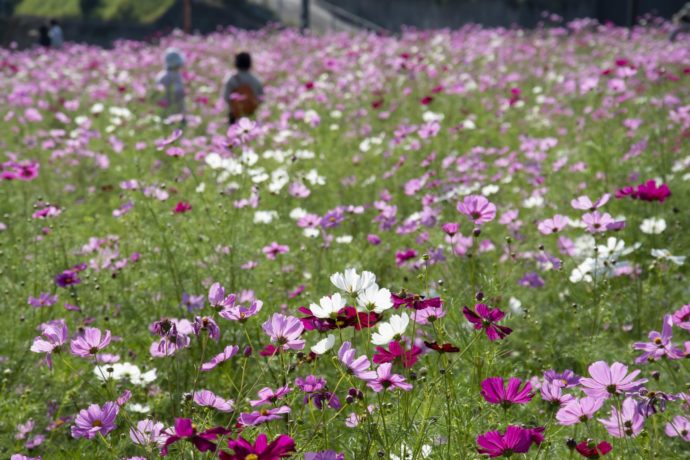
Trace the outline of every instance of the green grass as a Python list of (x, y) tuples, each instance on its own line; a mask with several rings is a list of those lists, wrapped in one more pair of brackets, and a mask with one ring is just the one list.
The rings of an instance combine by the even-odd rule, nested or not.
[[(104, 20), (126, 20), (141, 23), (150, 23), (155, 21), (159, 18), (175, 4), (175, 0), (101, 0), (99, 4), (94, 11), (93, 17)], [(15, 14), (34, 16), (40, 16), (64, 18), (69, 17), (79, 17), (83, 15), (79, 0), (22, 0), (15, 10)]]

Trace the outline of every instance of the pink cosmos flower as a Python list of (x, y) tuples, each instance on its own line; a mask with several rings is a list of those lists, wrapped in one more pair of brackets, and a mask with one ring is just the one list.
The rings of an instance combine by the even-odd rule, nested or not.
[(275, 391), (268, 387), (265, 387), (258, 391), (258, 395), (260, 399), (256, 400), (251, 400), (249, 404), (253, 407), (269, 404), (273, 404), (280, 399), (281, 399), (291, 391), (288, 385), (279, 388)]
[(74, 439), (81, 438), (91, 439), (98, 434), (105, 435), (116, 428), (116, 418), (119, 411), (119, 406), (113, 402), (106, 402), (102, 408), (96, 404), (92, 404), (86, 409), (81, 410), (75, 419), (75, 423), (71, 428), (71, 434)]
[(644, 353), (634, 360), (636, 364), (641, 364), (656, 361), (664, 357), (672, 360), (683, 358), (683, 351), (675, 346), (671, 343), (673, 321), (671, 315), (665, 315), (663, 321), (662, 332), (652, 331), (648, 334), (649, 342), (638, 342), (633, 345), (634, 349), (643, 351)]
[(591, 233), (599, 233), (608, 230), (608, 226), (615, 223), (614, 219), (607, 213), (602, 214), (597, 211), (593, 211), (592, 213), (587, 213), (582, 216), (582, 220), (587, 226), (587, 231)]
[(95, 356), (98, 352), (108, 346), (111, 340), (111, 334), (109, 330), (106, 330), (104, 335), (98, 328), (86, 327), (83, 332), (72, 340), (70, 346), (72, 354), (83, 358)]
[(678, 436), (685, 441), (690, 442), (690, 421), (686, 417), (679, 415), (673, 417), (672, 421), (665, 425), (665, 430), (666, 435), (670, 437), (674, 437)]
[(227, 307), (220, 311), (219, 315), (225, 319), (230, 320), (243, 322), (255, 315), (262, 309), (263, 303), (261, 300), (252, 300), (250, 306), (248, 307), (241, 305), (235, 305)]
[(545, 401), (558, 406), (563, 407), (573, 400), (575, 398), (572, 395), (563, 393), (563, 387), (559, 385), (545, 381), (542, 384), (540, 388), (541, 397)]
[(223, 308), (227, 308), (233, 306), (236, 299), (236, 294), (230, 294), (226, 296), (226, 293), (224, 288), (221, 284), (216, 282), (217, 283), (213, 283), (209, 289), (208, 298), (209, 302), (212, 307)]
[(592, 418), (597, 411), (601, 408), (605, 400), (600, 398), (585, 397), (580, 399), (575, 399), (569, 402), (557, 412), (556, 417), (560, 425), (572, 425), (587, 421)]
[(530, 402), (533, 396), (531, 392), (532, 388), (530, 383), (526, 382), (523, 388), (520, 390), (521, 379), (515, 377), (511, 377), (506, 388), (503, 377), (491, 377), (482, 381), (481, 386), (481, 394), (488, 403), (495, 404), (499, 404), (505, 407), (515, 404), (526, 404)]
[(63, 345), (67, 342), (69, 337), (67, 327), (64, 320), (56, 320), (42, 324), (39, 328), (41, 335), (35, 338), (29, 350), (36, 353), (46, 353), (46, 362), (49, 368), (52, 369), (52, 354), (61, 351)]
[(542, 234), (546, 235), (556, 233), (562, 230), (568, 226), (569, 220), (566, 216), (556, 214), (553, 218), (546, 219), (542, 221), (538, 224), (538, 229)]
[(690, 304), (683, 306), (673, 314), (672, 318), (674, 324), (683, 329), (690, 331)]
[(209, 371), (213, 369), (220, 364), (230, 359), (237, 354), (239, 350), (239, 346), (235, 345), (229, 345), (224, 348), (223, 352), (220, 353), (215, 356), (209, 361), (201, 365), (201, 371)]
[(52, 306), (56, 303), (58, 299), (58, 295), (51, 295), (47, 293), (41, 293), (38, 297), (34, 297), (30, 296), (28, 299), (28, 304), (35, 308), (48, 307)]
[(588, 196), (581, 196), (571, 201), (571, 206), (576, 209), (588, 211), (592, 212), (601, 207), (608, 202), (610, 198), (610, 194), (607, 193), (593, 203)]
[(435, 322), (438, 318), (443, 318), (446, 314), (442, 306), (436, 307), (429, 307), (424, 309), (411, 311), (410, 315), (412, 320), (421, 325), (426, 325)]
[(407, 382), (403, 376), (392, 373), (392, 363), (384, 363), (379, 366), (376, 371), (377, 373), (377, 377), (366, 384), (375, 392), (378, 393), (386, 390), (391, 391), (399, 387), (401, 390), (408, 391), (414, 387)]
[(213, 392), (206, 390), (195, 391), (193, 395), (193, 401), (200, 406), (213, 408), (221, 412), (232, 412), (234, 409), (234, 402), (231, 400), (226, 400), (216, 395)]
[(365, 355), (355, 358), (356, 351), (349, 341), (345, 341), (341, 346), (338, 352), (338, 357), (341, 362), (347, 369), (348, 373), (353, 375), (359, 379), (367, 381), (375, 379), (378, 374), (374, 371), (369, 369), (371, 365), (367, 356)]
[(479, 225), (492, 221), (496, 216), (497, 207), (482, 195), (470, 195), (465, 197), (463, 201), (457, 204), (457, 210), (462, 214), (467, 215), (474, 224)]
[(610, 435), (617, 438), (628, 437), (636, 437), (642, 430), (646, 418), (641, 414), (636, 401), (631, 398), (626, 398), (622, 404), (622, 409), (619, 413), (615, 406), (611, 406), (611, 417), (608, 419), (599, 419)]
[(588, 458), (592, 458), (597, 459), (611, 452), (612, 447), (609, 443), (605, 441), (595, 444), (595, 441), (590, 440), (586, 440), (577, 444), (575, 448), (583, 457)]
[(265, 409), (249, 413), (242, 413), (237, 421), (242, 425), (247, 426), (253, 426), (270, 421), (280, 419), (283, 415), (291, 412), (291, 408), (286, 405), (277, 408)]
[(637, 390), (648, 380), (646, 379), (633, 380), (641, 371), (636, 370), (628, 374), (628, 368), (623, 364), (616, 362), (609, 367), (607, 363), (603, 361), (597, 361), (588, 367), (591, 378), (582, 378), (580, 382), (584, 388), (584, 392), (591, 397), (605, 399), (615, 394), (620, 394)]
[(272, 242), (270, 245), (263, 247), (262, 251), (266, 256), (270, 260), (276, 260), (277, 255), (286, 253), (289, 251), (289, 247), (286, 245), (281, 245), (276, 242)]
[(270, 319), (263, 323), (262, 327), (265, 333), (270, 336), (271, 342), (276, 343), (284, 351), (291, 350), (300, 350), (304, 348), (305, 342), (300, 337), (304, 329), (302, 322), (297, 318), (290, 316), (286, 316), (275, 312)]
[(147, 419), (137, 422), (136, 428), (131, 428), (129, 434), (133, 443), (144, 446), (155, 446), (159, 448), (163, 446), (168, 437), (163, 423)]

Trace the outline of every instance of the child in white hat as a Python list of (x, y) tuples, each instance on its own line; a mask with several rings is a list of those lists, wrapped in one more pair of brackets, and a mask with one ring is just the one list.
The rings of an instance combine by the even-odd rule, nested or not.
[(164, 98), (159, 102), (165, 109), (167, 115), (181, 115), (183, 124), (185, 121), (185, 115), (186, 111), (184, 82), (180, 71), (184, 64), (184, 57), (179, 51), (173, 48), (166, 49), (164, 57), (165, 70), (158, 74), (156, 82), (158, 86), (162, 88), (164, 93)]

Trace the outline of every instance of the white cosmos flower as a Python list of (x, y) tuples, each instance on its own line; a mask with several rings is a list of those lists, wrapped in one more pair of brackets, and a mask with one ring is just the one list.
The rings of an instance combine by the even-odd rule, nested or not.
[(303, 209), (298, 207), (299, 208), (295, 208), (289, 213), (289, 217), (294, 220), (298, 220), (307, 214), (307, 211)]
[(359, 294), (357, 301), (360, 311), (372, 311), (379, 314), (386, 310), (390, 309), (393, 305), (391, 298), (391, 294), (389, 290), (384, 288), (380, 290), (377, 284), (374, 284)]
[(430, 445), (422, 445), (420, 452), (415, 455), (414, 449), (403, 442), (401, 445), (400, 456), (392, 453), (390, 455), (390, 460), (412, 460), (416, 458), (427, 458), (431, 454), (432, 448)]
[(663, 260), (667, 260), (679, 266), (683, 265), (685, 261), (686, 257), (684, 256), (676, 256), (672, 255), (668, 249), (652, 249), (651, 252), (652, 256), (658, 259)]
[(144, 373), (142, 373), (136, 378), (130, 376), (130, 382), (135, 385), (145, 385), (150, 383), (156, 380), (157, 376), (157, 370), (154, 368)]
[(319, 236), (319, 230), (314, 228), (307, 228), (303, 230), (303, 233), (306, 237), (310, 238), (314, 238)]
[(366, 290), (376, 282), (376, 278), (374, 274), (364, 270), (360, 276), (355, 269), (347, 269), (342, 273), (336, 273), (330, 276), (330, 280), (337, 288), (342, 290), (351, 294), (358, 294), (362, 291)]
[(662, 218), (649, 218), (643, 220), (640, 226), (641, 231), (646, 234), (660, 234), (667, 229), (666, 221)]
[(131, 363), (126, 362), (124, 363), (118, 363), (99, 365), (94, 368), (94, 373), (99, 380), (103, 381), (108, 379), (112, 379), (117, 381), (126, 380), (135, 385), (145, 385), (154, 381), (157, 376), (155, 368), (143, 374), (137, 366)]
[(274, 219), (278, 217), (278, 213), (275, 211), (255, 211), (253, 222), (256, 224), (262, 223), (263, 224), (267, 224), (271, 223)]
[(309, 307), (315, 317), (324, 319), (329, 318), (336, 314), (345, 306), (346, 302), (338, 292), (329, 297), (322, 297), (319, 304), (312, 303)]
[(148, 405), (144, 405), (136, 403), (131, 404), (127, 405), (127, 409), (132, 412), (145, 414), (150, 412), (150, 408)]
[(326, 338), (321, 340), (311, 347), (311, 351), (318, 355), (321, 355), (332, 349), (335, 343), (335, 337), (333, 334), (329, 334)]
[(335, 238), (336, 243), (343, 244), (349, 244), (353, 241), (353, 237), (350, 235), (344, 235)]
[(388, 322), (379, 323), (377, 332), (374, 333), (371, 340), (374, 345), (386, 345), (394, 340), (398, 340), (405, 332), (410, 320), (408, 314), (404, 312), (400, 315), (392, 315)]

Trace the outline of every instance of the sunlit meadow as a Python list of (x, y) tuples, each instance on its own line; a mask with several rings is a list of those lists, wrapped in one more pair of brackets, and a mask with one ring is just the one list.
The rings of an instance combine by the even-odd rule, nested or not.
[[(523, 458), (687, 458), (690, 439), (690, 290), (686, 257), (690, 243), (690, 49), (684, 40), (668, 43), (668, 24), (654, 21), (631, 31), (582, 20), (533, 30), (468, 28), (381, 36), (365, 33), (304, 36), (292, 30), (224, 31), (206, 37), (173, 35), (154, 44), (120, 41), (111, 50), (72, 44), (59, 51), (0, 49), (0, 278), (2, 293), (0, 457), (14, 459), (183, 459), (274, 460), (287, 457), (310, 460)], [(242, 119), (228, 130), (226, 105), (220, 95), (235, 52), (249, 50), (265, 86), (265, 101), (252, 119)], [(154, 83), (168, 47), (176, 47), (185, 57), (186, 123), (168, 112)]]

